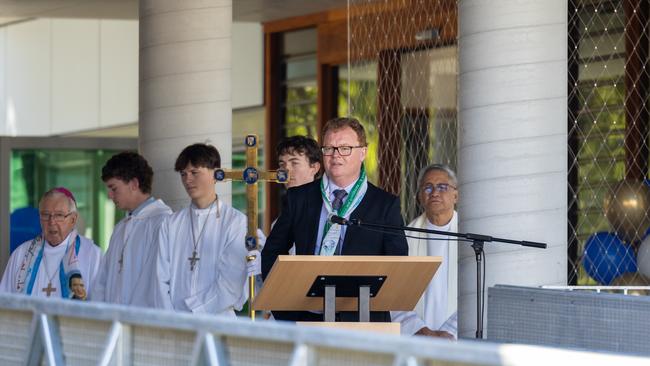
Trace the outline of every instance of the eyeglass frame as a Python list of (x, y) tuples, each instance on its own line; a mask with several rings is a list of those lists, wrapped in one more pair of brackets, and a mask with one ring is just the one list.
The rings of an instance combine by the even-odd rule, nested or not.
[(441, 183), (433, 184), (427, 183), (429, 184), (425, 184), (421, 189), (421, 192), (426, 194), (429, 195), (433, 194), (434, 192), (443, 193), (448, 192), (450, 187), (451, 188), (457, 191), (457, 187), (452, 185), (448, 183)]
[[(71, 211), (66, 214), (58, 213), (49, 213), (45, 214), (39, 212), (39, 219), (44, 222), (48, 222), (52, 219), (54, 219), (54, 222), (63, 222), (71, 215), (77, 212), (75, 211)], [(46, 216), (46, 218), (43, 217)]]
[[(367, 147), (365, 145), (353, 146), (348, 146), (344, 145), (342, 146), (322, 146), (320, 147), (322, 155), (325, 156), (333, 156), (335, 152), (338, 152), (340, 156), (349, 156), (351, 155), (354, 148), (363, 148)], [(350, 148), (349, 153), (345, 154), (342, 153), (341, 148), (346, 148), (344, 149)], [(332, 150), (330, 154), (325, 153), (325, 149), (332, 149)]]

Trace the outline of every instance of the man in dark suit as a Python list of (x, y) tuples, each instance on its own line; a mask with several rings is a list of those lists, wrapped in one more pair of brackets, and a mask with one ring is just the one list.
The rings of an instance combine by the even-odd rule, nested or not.
[[(263, 277), (267, 276), (278, 255), (286, 255), (295, 242), (296, 255), (408, 255), (408, 246), (402, 231), (391, 233), (383, 233), (354, 226), (347, 227), (329, 223), (327, 217), (332, 214), (343, 217), (373, 223), (403, 226), (403, 220), (401, 216), (399, 198), (378, 188), (367, 181), (363, 164), (367, 151), (366, 135), (362, 125), (355, 118), (337, 118), (327, 122), (322, 131), (322, 149), (325, 174), (321, 179), (301, 186), (289, 189), (285, 198), (282, 211), (266, 242), (262, 255), (262, 267)], [(277, 320), (307, 321), (323, 321), (322, 314), (307, 312), (272, 312)], [(371, 312), (370, 321), (391, 321), (389, 312)], [(357, 321), (358, 315), (354, 312), (342, 312), (337, 315), (337, 320), (346, 321)]]

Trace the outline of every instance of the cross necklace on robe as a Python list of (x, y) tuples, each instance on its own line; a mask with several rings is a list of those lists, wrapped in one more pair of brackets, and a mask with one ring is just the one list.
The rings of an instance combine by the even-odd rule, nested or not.
[(46, 256), (47, 255), (43, 254), (43, 263), (45, 268), (45, 272), (48, 279), (48, 286), (41, 289), (44, 293), (45, 292), (47, 297), (50, 297), (52, 292), (54, 292), (58, 289), (52, 286), (52, 281), (54, 278), (58, 273), (60, 269), (60, 266), (57, 266), (57, 269), (51, 277), (48, 271), (48, 268)]
[[(193, 249), (192, 256), (187, 258), (190, 263), (190, 270), (194, 271), (196, 264), (200, 259), (198, 255), (198, 245), (203, 235), (206, 226), (207, 226), (210, 215), (214, 206), (217, 206), (216, 218), (218, 219), (220, 217), (218, 201), (218, 196), (216, 196), (214, 201), (210, 205), (206, 219), (201, 228), (197, 239), (194, 232), (193, 215), (192, 209), (190, 205), (190, 218), (191, 228), (193, 243)], [(199, 224), (200, 226), (200, 219)]]

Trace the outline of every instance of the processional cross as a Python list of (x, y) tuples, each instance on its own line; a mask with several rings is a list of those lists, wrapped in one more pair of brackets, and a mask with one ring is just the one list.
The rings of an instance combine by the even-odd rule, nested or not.
[[(258, 148), (257, 135), (246, 135), (245, 141), (246, 149), (246, 167), (242, 170), (236, 170), (226, 171), (222, 169), (217, 169), (214, 174), (217, 181), (224, 181), (228, 179), (235, 181), (244, 181), (246, 185), (247, 209), (247, 235), (245, 241), (246, 248), (250, 251), (260, 249), (257, 233), (258, 223), (258, 188), (257, 184), (258, 180), (262, 180), (270, 182), (287, 184), (289, 176), (287, 171), (283, 169), (279, 169), (276, 171), (261, 171), (257, 169), (257, 154)], [(249, 315), (253, 321), (255, 318), (255, 312), (252, 306), (255, 294), (255, 276), (249, 276)], [(245, 259), (249, 262), (256, 259), (256, 255), (248, 255)]]

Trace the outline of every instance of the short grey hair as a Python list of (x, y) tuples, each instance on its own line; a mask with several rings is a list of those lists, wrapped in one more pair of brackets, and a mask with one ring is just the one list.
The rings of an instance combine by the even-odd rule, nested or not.
[(448, 165), (435, 163), (436, 164), (431, 164), (427, 166), (421, 170), (418, 176), (418, 181), (417, 192), (420, 192), (422, 188), (424, 179), (427, 174), (432, 171), (441, 171), (447, 173), (451, 184), (457, 187), (458, 183), (456, 174)]
[(69, 197), (65, 194), (55, 189), (51, 189), (44, 194), (39, 201), (39, 210), (41, 207), (43, 202), (47, 199), (59, 197), (65, 197), (68, 203), (68, 205), (69, 213), (76, 212), (77, 212), (77, 206), (75, 200)]

